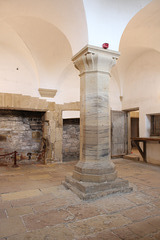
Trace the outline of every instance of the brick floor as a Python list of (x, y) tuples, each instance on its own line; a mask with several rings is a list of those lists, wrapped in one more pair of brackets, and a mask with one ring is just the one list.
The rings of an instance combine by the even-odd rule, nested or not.
[(18, 168), (5, 167), (0, 167), (0, 240), (86, 240), (134, 240), (138, 239), (145, 240), (160, 240), (160, 167), (140, 162), (135, 162), (131, 160), (119, 159), (114, 160), (118, 173), (119, 177), (129, 180), (131, 186), (133, 186), (133, 192), (125, 194), (117, 194), (92, 201), (82, 201), (74, 194), (70, 190), (66, 190), (61, 184), (67, 174), (71, 174), (75, 163), (71, 163), (43, 165), (22, 165)]

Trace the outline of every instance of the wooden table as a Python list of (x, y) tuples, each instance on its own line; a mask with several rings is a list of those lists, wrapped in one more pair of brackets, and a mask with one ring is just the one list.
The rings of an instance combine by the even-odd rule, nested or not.
[[(153, 142), (159, 142), (160, 144), (160, 138), (140, 138), (136, 137), (138, 138), (131, 138), (131, 139), (133, 143), (136, 147), (140, 153), (144, 161), (147, 162), (146, 151), (146, 143), (147, 141), (150, 142), (148, 141)], [(142, 142), (143, 144), (143, 151), (142, 148), (139, 146), (139, 142)]]

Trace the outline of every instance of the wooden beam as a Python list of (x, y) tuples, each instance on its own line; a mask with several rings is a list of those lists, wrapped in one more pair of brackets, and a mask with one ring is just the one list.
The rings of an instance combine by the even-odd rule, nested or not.
[[(140, 139), (136, 140), (132, 140), (134, 144), (138, 150), (142, 157), (145, 162), (147, 162), (146, 155), (146, 141), (142, 140), (138, 140)], [(139, 142), (143, 142), (143, 151), (139, 145)]]

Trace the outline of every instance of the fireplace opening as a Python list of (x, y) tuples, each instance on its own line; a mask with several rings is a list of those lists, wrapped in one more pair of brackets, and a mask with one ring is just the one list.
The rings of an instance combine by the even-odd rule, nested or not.
[[(43, 134), (44, 112), (23, 111), (13, 110), (0, 110), (0, 155), (9, 153), (17, 151), (17, 161), (20, 163), (34, 163), (41, 160), (39, 156), (43, 148), (43, 140), (42, 142)], [(4, 158), (0, 158), (0, 162), (6, 162), (11, 163), (12, 160), (11, 157), (6, 157)]]

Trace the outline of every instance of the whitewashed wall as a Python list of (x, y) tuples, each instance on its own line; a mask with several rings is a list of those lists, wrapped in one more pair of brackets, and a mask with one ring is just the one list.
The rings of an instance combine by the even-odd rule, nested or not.
[[(132, 63), (128, 69), (124, 83), (123, 101), (122, 108), (125, 109), (139, 108), (139, 117), (140, 137), (150, 137), (150, 120), (149, 115), (151, 114), (160, 113), (160, 57), (160, 53), (153, 50), (149, 50), (143, 54)], [(147, 143), (147, 159), (152, 162), (160, 164), (160, 144)]]

